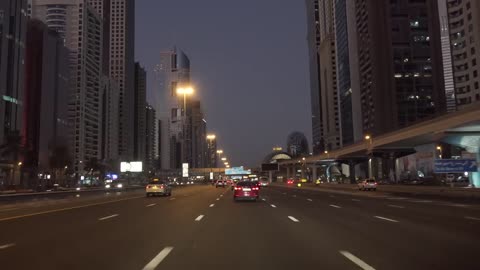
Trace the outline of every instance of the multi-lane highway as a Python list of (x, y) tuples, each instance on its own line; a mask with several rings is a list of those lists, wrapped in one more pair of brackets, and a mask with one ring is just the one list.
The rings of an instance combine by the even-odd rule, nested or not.
[(0, 269), (140, 269), (346, 269), (480, 269), (478, 257), (480, 250), (480, 210), (478, 206), (428, 200), (372, 195), (341, 194), (270, 186), (261, 190), (261, 200), (257, 202), (233, 202), (231, 189), (197, 185), (174, 190), (172, 197), (146, 198), (142, 191), (132, 191), (121, 194), (70, 197), (55, 201), (41, 201), (0, 206)]

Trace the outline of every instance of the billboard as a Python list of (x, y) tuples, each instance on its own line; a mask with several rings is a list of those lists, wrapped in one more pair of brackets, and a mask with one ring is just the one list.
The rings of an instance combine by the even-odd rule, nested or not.
[(261, 169), (263, 171), (277, 171), (279, 170), (279, 166), (278, 163), (264, 163), (266, 164), (262, 164)]
[(120, 171), (123, 172), (142, 172), (143, 170), (143, 163), (140, 161), (136, 161), (134, 162), (121, 162), (120, 167)]
[(435, 173), (456, 173), (473, 172), (477, 172), (478, 170), (477, 165), (477, 161), (474, 159), (437, 159), (434, 163), (434, 169)]
[(189, 175), (189, 164), (187, 163), (183, 163), (182, 166), (182, 177), (188, 177)]
[(243, 166), (241, 166), (239, 167), (226, 168), (225, 171), (225, 175), (247, 175), (251, 174), (251, 170), (245, 170)]

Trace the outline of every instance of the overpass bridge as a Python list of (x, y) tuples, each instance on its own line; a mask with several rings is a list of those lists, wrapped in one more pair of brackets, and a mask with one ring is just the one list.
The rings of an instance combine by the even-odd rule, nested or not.
[[(455, 113), (446, 114), (431, 120), (424, 121), (414, 125), (378, 136), (366, 136), (365, 140), (331, 151), (320, 154), (280, 162), (280, 166), (287, 168), (287, 177), (289, 176), (291, 168), (300, 168), (303, 175), (305, 167), (310, 167), (315, 172), (318, 165), (336, 162), (350, 165), (350, 172), (356, 164), (368, 163), (368, 176), (373, 177), (372, 159), (378, 158), (383, 160), (380, 171), (385, 175), (391, 170), (395, 168), (395, 160), (400, 157), (412, 154), (417, 152), (415, 148), (420, 146), (429, 144), (433, 145), (434, 153), (435, 158), (441, 158), (446, 156), (442, 152), (443, 145), (451, 145), (460, 147), (466, 149), (466, 151), (475, 155), (478, 163), (480, 159), (480, 106), (473, 104), (473, 105)], [(477, 172), (471, 174), (471, 181), (478, 187), (480, 187), (480, 174)], [(350, 174), (352, 181), (355, 177)]]

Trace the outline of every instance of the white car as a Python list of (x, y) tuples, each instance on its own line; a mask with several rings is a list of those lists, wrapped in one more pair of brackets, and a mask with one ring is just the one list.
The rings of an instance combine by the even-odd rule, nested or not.
[(160, 181), (153, 181), (146, 185), (146, 197), (153, 196), (161, 195), (166, 196), (171, 196), (172, 188), (167, 183)]
[(372, 179), (367, 179), (358, 183), (358, 189), (361, 190), (371, 190), (376, 191), (377, 185), (376, 181)]

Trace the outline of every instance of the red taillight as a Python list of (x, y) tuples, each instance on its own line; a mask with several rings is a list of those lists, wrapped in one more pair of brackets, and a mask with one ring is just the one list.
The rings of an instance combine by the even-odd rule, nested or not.
[(257, 187), (253, 187), (252, 190), (257, 190), (258, 192), (259, 188)]
[(236, 187), (233, 189), (238, 190), (242, 190), (242, 188), (240, 187)]
[(147, 185), (147, 188), (151, 188), (151, 186), (149, 185)]
[(375, 182), (374, 185), (377, 185), (377, 182)]
[(160, 188), (164, 188), (164, 185), (161, 185)]

